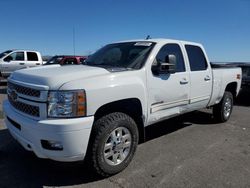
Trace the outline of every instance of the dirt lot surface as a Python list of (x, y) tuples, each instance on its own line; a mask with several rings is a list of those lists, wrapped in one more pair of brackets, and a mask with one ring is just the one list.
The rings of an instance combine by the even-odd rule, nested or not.
[[(91, 174), (83, 163), (62, 163), (49, 160), (39, 159), (30, 152), (25, 151), (10, 135), (0, 121), (0, 187), (56, 187), (60, 186), (75, 187), (238, 187), (250, 187), (250, 92), (241, 92), (233, 113), (228, 123), (216, 124), (211, 119), (211, 114), (206, 110), (192, 113), (151, 126), (146, 129), (147, 137), (147, 141), (139, 146), (135, 156), (130, 165), (122, 172), (109, 178), (102, 179)], [(1, 105), (6, 92), (5, 87), (0, 87), (0, 101)]]

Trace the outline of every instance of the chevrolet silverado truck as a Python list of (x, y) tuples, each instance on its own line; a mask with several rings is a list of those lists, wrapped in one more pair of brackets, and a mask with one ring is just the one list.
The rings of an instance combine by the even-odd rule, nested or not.
[(85, 159), (95, 172), (103, 176), (108, 176), (120, 172), (130, 163), (136, 150), (138, 142), (143, 142), (145, 135), (145, 127), (178, 115), (203, 108), (212, 107), (214, 118), (221, 123), (228, 120), (232, 112), (234, 99), (238, 94), (241, 84), (241, 68), (212, 68), (208, 58), (202, 45), (197, 43), (165, 39), (150, 39), (148, 40), (135, 40), (113, 43), (105, 46), (88, 58), (84, 65), (74, 66), (46, 66), (16, 71), (9, 77), (7, 90), (8, 100), (4, 101), (3, 107), (5, 114), (5, 122), (12, 136), (27, 150), (32, 151), (40, 158), (47, 158), (58, 161), (77, 161)]
[(4, 78), (7, 78), (10, 74), (16, 70), (22, 69), (25, 68), (29, 68), (42, 65), (43, 63), (43, 61), (40, 53), (35, 51), (21, 50), (8, 50), (6, 51), (1, 53), (0, 56), (0, 76)]

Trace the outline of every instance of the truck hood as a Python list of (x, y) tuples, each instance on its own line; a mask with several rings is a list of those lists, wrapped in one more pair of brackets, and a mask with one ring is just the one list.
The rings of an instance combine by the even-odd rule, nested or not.
[(19, 70), (12, 73), (10, 77), (11, 80), (37, 85), (39, 85), (48, 86), (50, 90), (56, 90), (60, 88), (63, 84), (71, 81), (79, 79), (83, 79), (92, 77), (101, 76), (106, 74), (110, 74), (110, 72), (103, 68), (87, 66), (83, 65), (69, 65), (65, 66), (55, 65), (51, 65), (49, 66), (45, 66)]

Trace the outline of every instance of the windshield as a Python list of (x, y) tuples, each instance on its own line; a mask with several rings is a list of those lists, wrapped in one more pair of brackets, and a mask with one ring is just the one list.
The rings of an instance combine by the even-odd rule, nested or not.
[(111, 44), (104, 47), (99, 50), (91, 56), (85, 61), (85, 64), (91, 66), (100, 66), (105, 68), (109, 68), (118, 67), (129, 69), (139, 69), (143, 66), (146, 59), (154, 45), (154, 43), (150, 42), (128, 42), (124, 43), (121, 43)]
[(53, 57), (47, 61), (44, 65), (50, 65), (55, 64), (59, 64), (60, 62), (60, 61), (64, 58), (59, 56), (55, 56)]
[(0, 58), (1, 58), (12, 52), (12, 50), (10, 50), (0, 53)]

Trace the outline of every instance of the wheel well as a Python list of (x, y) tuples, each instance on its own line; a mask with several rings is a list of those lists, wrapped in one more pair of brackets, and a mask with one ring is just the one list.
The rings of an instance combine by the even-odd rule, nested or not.
[(144, 128), (144, 123), (143, 119), (142, 106), (140, 100), (136, 98), (129, 98), (131, 99), (126, 99), (113, 102), (106, 104), (100, 107), (96, 112), (94, 116), (95, 117), (95, 121), (105, 115), (115, 112), (121, 112), (126, 114), (130, 116), (136, 123), (138, 127), (139, 135), (139, 143), (144, 142), (145, 137)]
[(234, 98), (236, 98), (237, 90), (237, 83), (235, 82), (231, 82), (233, 83), (229, 83), (226, 88), (225, 91), (227, 91), (231, 92)]

